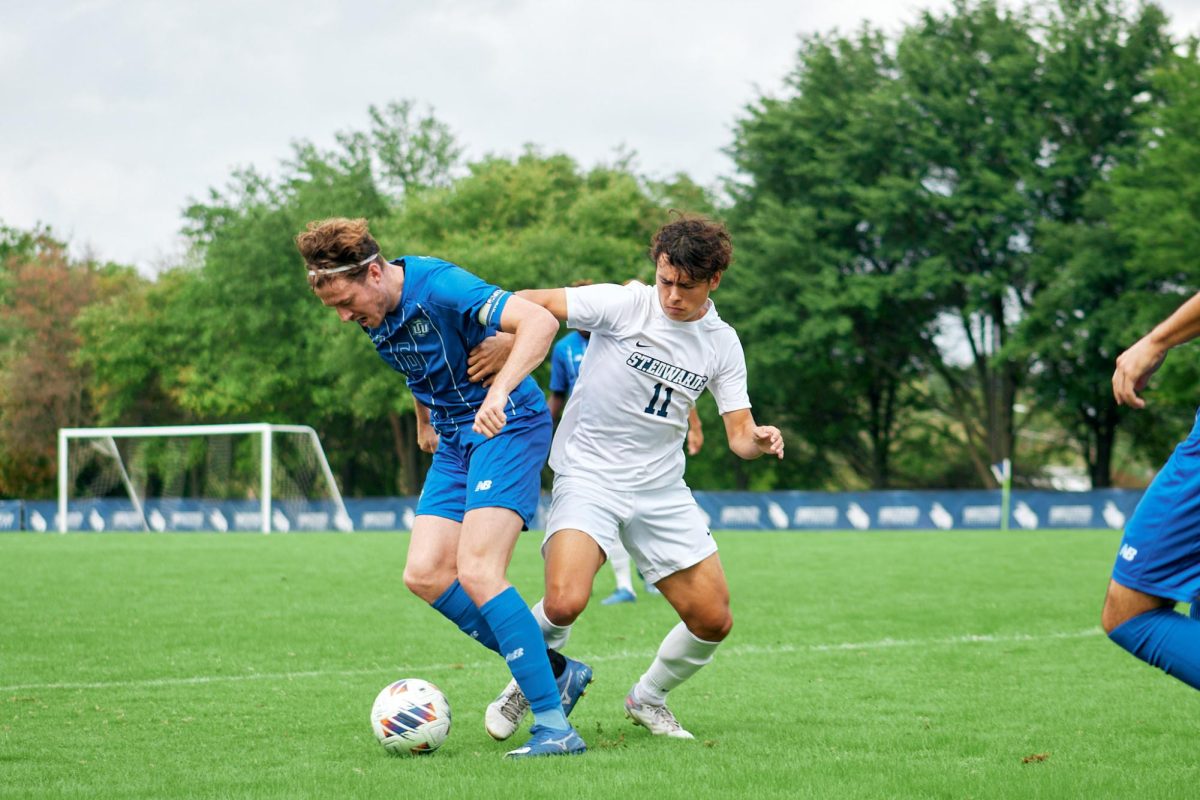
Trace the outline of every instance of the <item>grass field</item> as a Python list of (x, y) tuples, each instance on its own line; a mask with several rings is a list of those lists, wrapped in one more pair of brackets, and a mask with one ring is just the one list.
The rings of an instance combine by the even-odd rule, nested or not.
[[(648, 663), (674, 617), (660, 597), (608, 609), (597, 603), (613, 583), (606, 568), (566, 651), (593, 664), (597, 679), (572, 718), (591, 748), (586, 756), (513, 763), (500, 758), (513, 744), (492, 742), (482, 731), (482, 709), (508, 679), (503, 664), (406, 592), (401, 580), (406, 534), (179, 535), (0, 535), (0, 797), (108, 798), (245, 797), (563, 798), (989, 798), (1194, 798), (1200, 778), (1192, 739), (1200, 712), (1196, 693), (1118, 650), (1097, 629), (1098, 612), (1118, 536), (1106, 531), (1026, 532), (720, 533), (718, 539), (733, 591), (735, 627), (713, 664), (672, 695), (672, 705), (696, 742), (656, 739), (622, 719), (622, 697)], [(455, 713), (450, 739), (438, 753), (419, 759), (390, 757), (373, 741), (367, 717), (375, 692), (397, 677), (426, 677), (447, 692)], [(528, 601), (540, 596), (539, 536), (524, 536), (510, 573)]]

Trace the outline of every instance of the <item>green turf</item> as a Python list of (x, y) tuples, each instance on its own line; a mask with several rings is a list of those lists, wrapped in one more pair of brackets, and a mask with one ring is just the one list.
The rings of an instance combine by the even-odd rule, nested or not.
[[(513, 743), (493, 743), (482, 731), (482, 709), (508, 679), (503, 664), (406, 592), (401, 579), (406, 534), (185, 535), (0, 535), (0, 797), (168, 797), (641, 798), (1035, 797), (1194, 798), (1200, 778), (1191, 740), (1200, 712), (1195, 692), (1128, 656), (1101, 636), (1096, 620), (1118, 538), (1114, 532), (1046, 532), (721, 533), (718, 537), (732, 589), (735, 627), (713, 664), (673, 695), (671, 704), (697, 741), (658, 740), (621, 718), (621, 701), (674, 621), (663, 599), (643, 596), (633, 606), (601, 607), (597, 601), (612, 588), (611, 572), (602, 570), (593, 605), (577, 625), (567, 652), (594, 664), (597, 681), (572, 718), (592, 749), (583, 757), (512, 763), (500, 758)], [(455, 713), (450, 739), (439, 752), (421, 759), (388, 757), (371, 736), (367, 714), (377, 690), (396, 677), (425, 677), (447, 692)], [(519, 546), (511, 574), (528, 601), (540, 596), (538, 537), (530, 533)]]

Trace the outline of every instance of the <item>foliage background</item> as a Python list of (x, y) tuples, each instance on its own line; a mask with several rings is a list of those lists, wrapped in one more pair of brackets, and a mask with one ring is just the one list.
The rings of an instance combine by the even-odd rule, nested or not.
[(1187, 356), (1170, 358), (1153, 384), (1149, 408), (1132, 416), (1114, 405), (1108, 383), (1114, 357), (1199, 287), (1194, 259), (1200, 189), (1200, 64), (1194, 43), (1171, 40), (1161, 8), (1106, 0), (1062, 0), (1018, 6), (961, 0), (943, 12), (926, 12), (894, 36), (868, 27), (804, 39), (783, 93), (751, 103), (736, 122), (728, 149), (737, 169), (721, 187), (701, 187), (684, 174), (657, 181), (639, 173), (632, 152), (588, 168), (532, 145), (518, 156), (465, 162), (448, 126), (406, 99), (367, 109), (364, 127), (341, 133), (329, 150), (301, 141), (271, 171), (246, 166), (188, 208), (181, 223), (192, 249), (183, 261), (149, 278), (126, 266), (73, 258), (51, 228), (0, 229), (0, 496), (36, 498), (53, 494), (55, 429), (65, 426), (264, 421), (313, 424), (348, 495), (412, 494), (418, 491), (427, 461), (415, 446), (411, 398), (401, 376), (381, 367), (366, 338), (329, 314), (309, 294), (292, 240), (308, 221), (331, 216), (366, 216), (387, 254), (435, 253), (509, 289), (649, 277), (648, 238), (673, 210), (709, 214), (729, 223), (737, 258), (715, 299), (746, 345), (755, 418), (786, 430), (790, 458), (751, 466), (728, 453), (713, 403), (701, 402), (708, 446), (688, 464), (694, 488), (871, 488), (991, 486), (990, 464), (1012, 457), (1018, 484), (1047, 485), (1055, 467), (1083, 473), (1093, 486), (1141, 485), (1190, 423), (1199, 375)]

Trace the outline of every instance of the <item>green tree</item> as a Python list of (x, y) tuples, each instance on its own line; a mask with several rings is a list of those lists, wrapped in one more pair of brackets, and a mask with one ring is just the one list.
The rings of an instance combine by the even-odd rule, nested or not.
[[(896, 65), (880, 32), (865, 29), (853, 38), (815, 37), (803, 43), (786, 99), (763, 99), (740, 124), (732, 153), (744, 180), (735, 190), (737, 204), (732, 213), (740, 264), (727, 281), (732, 317), (744, 341), (758, 415), (784, 427), (807, 446), (809, 457), (794, 460), (783, 480), (811, 485), (844, 483), (841, 467), (848, 467), (857, 484), (880, 488), (916, 478), (894, 476), (891, 459), (907, 423), (921, 403), (915, 389), (921, 366), (915, 357), (933, 334), (937, 308), (930, 299), (934, 290), (915, 269), (926, 255), (918, 219), (920, 162), (915, 160), (905, 132), (913, 125), (896, 85)], [(802, 463), (809, 474), (796, 473)]]
[[(1112, 209), (1108, 216), (1114, 234), (1128, 250), (1126, 269), (1128, 285), (1115, 312), (1113, 358), (1200, 288), (1200, 268), (1195, 257), (1200, 250), (1200, 61), (1194, 41), (1185, 53), (1173, 59), (1157, 74), (1155, 84), (1166, 100), (1143, 121), (1144, 146), (1137, 161), (1114, 170), (1111, 186)], [(1122, 411), (1122, 425), (1133, 433), (1134, 448), (1155, 465), (1161, 463), (1190, 427), (1200, 391), (1200, 368), (1192, 346), (1168, 359), (1149, 385), (1147, 409), (1135, 412)], [(1111, 376), (1112, 360), (1104, 371)]]
[(1026, 367), (1003, 350), (1030, 299), (1030, 242), (1036, 218), (1028, 191), (1043, 140), (1034, 121), (1040, 112), (1039, 54), (1028, 10), (1002, 11), (994, 1), (973, 4), (959, 0), (944, 14), (927, 13), (900, 38), (897, 53), (903, 96), (915, 120), (909, 141), (924, 166), (919, 204), (928, 256), (919, 265), (948, 319), (956, 319), (968, 366), (958, 370), (942, 351), (926, 350), (922, 359), (945, 383), (951, 404), (946, 410), (962, 428), (980, 483), (992, 482), (987, 465), (1012, 456), (1015, 431), (1012, 408)]
[[(1094, 487), (1111, 485), (1116, 434), (1124, 417), (1113, 400), (1110, 381), (1115, 357), (1140, 334), (1136, 327), (1150, 311), (1164, 307), (1153, 295), (1179, 276), (1176, 267), (1167, 272), (1137, 263), (1133, 244), (1139, 232), (1120, 222), (1133, 209), (1143, 209), (1151, 195), (1131, 185), (1138, 158), (1160, 159), (1152, 139), (1144, 143), (1139, 135), (1160, 111), (1174, 119), (1180, 110), (1178, 91), (1167, 107), (1162, 86), (1151, 79), (1173, 56), (1163, 11), (1147, 4), (1130, 18), (1119, 3), (1101, 0), (1063, 2), (1044, 26), (1043, 68), (1044, 142), (1033, 189), (1040, 220), (1034, 235), (1030, 285), (1036, 288), (1036, 302), (1027, 305), (1009, 351), (1031, 365), (1027, 383), (1039, 407), (1060, 409), (1060, 421), (1085, 461)], [(1159, 230), (1167, 220), (1139, 215), (1137, 225)]]

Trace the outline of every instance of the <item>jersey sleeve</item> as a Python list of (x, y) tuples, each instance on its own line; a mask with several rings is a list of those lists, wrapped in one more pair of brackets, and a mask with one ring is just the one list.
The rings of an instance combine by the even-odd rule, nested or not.
[(597, 332), (620, 333), (634, 325), (638, 317), (638, 310), (642, 301), (638, 288), (645, 290), (644, 286), (622, 286), (614, 284), (598, 284), (578, 287), (570, 287), (565, 290), (567, 302), (567, 326), (579, 330)]
[(719, 413), (724, 414), (737, 410), (750, 408), (751, 404), (748, 396), (747, 375), (744, 352), (736, 333), (728, 329), (728, 341), (723, 341), (717, 370), (708, 386), (716, 400)]
[(569, 386), (567, 358), (569, 357), (565, 344), (565, 340), (561, 340), (553, 347), (551, 359), (551, 367), (549, 385), (550, 391), (564, 394), (568, 393)]
[(427, 291), (430, 300), (444, 307), (454, 308), (457, 312), (487, 328), (498, 328), (502, 313), (511, 293), (486, 282), (460, 267), (447, 263), (429, 282)]

